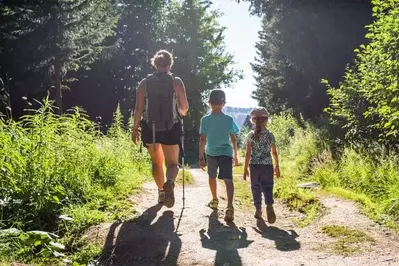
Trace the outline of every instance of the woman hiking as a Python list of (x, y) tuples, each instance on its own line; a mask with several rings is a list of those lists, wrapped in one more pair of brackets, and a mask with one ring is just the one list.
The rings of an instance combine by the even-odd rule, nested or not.
[[(179, 164), (178, 164), (181, 139), (183, 132), (181, 117), (186, 115), (188, 111), (188, 104), (185, 87), (182, 80), (171, 73), (171, 68), (173, 65), (173, 57), (171, 53), (165, 50), (160, 50), (154, 56), (151, 61), (156, 71), (141, 81), (136, 92), (136, 102), (134, 116), (134, 122), (132, 138), (134, 143), (137, 144), (139, 135), (139, 126), (141, 129), (141, 139), (150, 154), (152, 165), (152, 174), (155, 182), (158, 188), (158, 203), (162, 203), (169, 208), (173, 207), (174, 203), (174, 192), (175, 180), (179, 171)], [(163, 167), (164, 162), (166, 166), (166, 183)]]

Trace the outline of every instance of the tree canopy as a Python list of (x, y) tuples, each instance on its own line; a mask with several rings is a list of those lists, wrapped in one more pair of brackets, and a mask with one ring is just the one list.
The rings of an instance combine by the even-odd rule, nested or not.
[(292, 109), (297, 115), (301, 114), (306, 119), (310, 118), (316, 120), (323, 112), (329, 101), (325, 87), (321, 83), (322, 78), (327, 78), (336, 84), (343, 74), (345, 65), (351, 61), (354, 56), (353, 49), (364, 41), (365, 31), (364, 27), (371, 19), (371, 6), (365, 1), (348, 2), (337, 1), (288, 1), (252, 1), (254, 12), (266, 12), (262, 24), (262, 30), (259, 34), (259, 40), (256, 45), (257, 53), (256, 61), (252, 64), (256, 79), (256, 89), (252, 95), (259, 103), (274, 112)]
[(355, 51), (357, 55), (353, 64), (347, 68), (342, 82), (336, 87), (327, 83), (332, 101), (327, 110), (331, 117), (333, 123), (345, 129), (346, 137), (350, 140), (361, 142), (377, 141), (391, 145), (397, 145), (399, 137), (399, 18), (399, 0), (387, 1), (374, 0), (373, 15), (376, 19), (374, 23), (368, 26), (368, 32), (366, 36), (370, 41), (368, 45), (362, 45)]
[(16, 116), (22, 115), (22, 108), (27, 107), (21, 99), (40, 99), (54, 86), (64, 90), (64, 99), (61, 101), (61, 90), (57, 90), (58, 106), (63, 102), (67, 109), (76, 105), (83, 106), (92, 118), (101, 117), (104, 124), (108, 124), (112, 118), (112, 114), (119, 102), (126, 118), (134, 108), (136, 86), (141, 79), (154, 70), (150, 64), (150, 59), (157, 50), (166, 48), (175, 54), (175, 64), (172, 71), (182, 78), (187, 88), (189, 100), (192, 107), (186, 124), (193, 128), (205, 109), (202, 100), (211, 89), (230, 84), (240, 77), (240, 72), (234, 69), (233, 56), (225, 51), (224, 40), (224, 27), (217, 22), (222, 13), (210, 9), (210, 1), (163, 1), (159, 0), (125, 1), (98, 0), (94, 1), (79, 0), (75, 1), (60, 0), (58, 1), (37, 1), (33, 3), (24, 1), (1, 1), (1, 20), (6, 22), (1, 24), (1, 52), (0, 75), (8, 86), (11, 92), (12, 107)]
[(1, 33), (2, 43), (5, 43), (5, 48), (2, 52), (12, 69), (23, 70), (27, 72), (39, 72), (44, 78), (39, 82), (45, 86), (55, 86), (57, 106), (62, 113), (62, 103), (61, 84), (63, 79), (69, 71), (76, 70), (82, 67), (86, 68), (95, 61), (103, 50), (105, 38), (114, 35), (114, 27), (118, 19), (115, 6), (110, 0), (96, 0), (92, 1), (84, 0), (71, 1), (67, 0), (59, 0), (55, 1), (0, 1)]

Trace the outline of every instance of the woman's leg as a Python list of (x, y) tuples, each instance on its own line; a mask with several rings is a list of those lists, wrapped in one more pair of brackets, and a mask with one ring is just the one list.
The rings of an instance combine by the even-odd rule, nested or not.
[(169, 208), (173, 207), (175, 201), (174, 197), (174, 193), (175, 181), (179, 171), (178, 158), (179, 160), (179, 146), (177, 145), (162, 145), (163, 152), (165, 157), (165, 164), (167, 169), (166, 174), (167, 180), (164, 185), (163, 187), (165, 191), (165, 198), (164, 205)]
[(179, 161), (178, 163), (179, 157), (179, 145), (162, 145), (162, 148), (165, 160), (166, 170), (166, 176), (167, 180), (172, 180), (173, 182), (175, 181), (179, 171)]
[(163, 169), (164, 157), (164, 155), (160, 144), (155, 144), (155, 152), (153, 144), (148, 144), (148, 151), (150, 155), (152, 164), (152, 174), (155, 182), (159, 190), (163, 190), (163, 186), (165, 181), (165, 177)]

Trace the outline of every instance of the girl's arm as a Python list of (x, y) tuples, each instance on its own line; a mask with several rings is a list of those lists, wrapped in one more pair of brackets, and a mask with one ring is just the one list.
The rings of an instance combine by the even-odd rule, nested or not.
[(244, 180), (246, 180), (246, 178), (249, 173), (248, 169), (250, 160), (252, 153), (252, 147), (250, 142), (248, 141), (246, 145), (245, 163), (244, 166)]
[(279, 178), (280, 176), (279, 161), (276, 145), (274, 144), (273, 143), (271, 148), (272, 152), (272, 156), (274, 161), (275, 171), (276, 177)]

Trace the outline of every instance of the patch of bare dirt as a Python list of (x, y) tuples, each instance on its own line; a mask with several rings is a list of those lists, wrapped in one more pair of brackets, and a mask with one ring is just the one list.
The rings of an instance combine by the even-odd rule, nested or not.
[[(134, 198), (142, 214), (137, 222), (104, 224), (93, 227), (88, 231), (89, 240), (103, 244), (105, 252), (101, 259), (102, 265), (219, 265), (227, 266), (232, 265), (327, 265), (399, 265), (398, 243), (395, 235), (388, 235), (384, 229), (360, 214), (354, 203), (334, 198), (323, 198), (322, 202), (329, 212), (306, 228), (299, 228), (291, 220), (298, 215), (289, 211), (277, 202), (276, 206), (277, 222), (270, 226), (253, 218), (253, 209), (244, 209), (237, 205), (234, 224), (226, 224), (223, 220), (223, 213), (226, 202), (221, 199), (219, 211), (213, 211), (206, 206), (211, 197), (208, 187), (207, 175), (200, 170), (191, 170), (195, 180), (194, 184), (186, 188), (186, 201), (183, 209), (181, 186), (175, 186), (176, 205), (170, 209), (156, 204), (157, 198), (157, 190), (155, 185), (151, 183), (145, 185), (143, 194)], [(332, 244), (332, 239), (320, 232), (323, 225), (343, 225), (366, 232), (377, 241), (367, 245), (364, 252), (350, 256), (333, 255), (324, 247)], [(224, 195), (222, 187), (220, 195)]]

